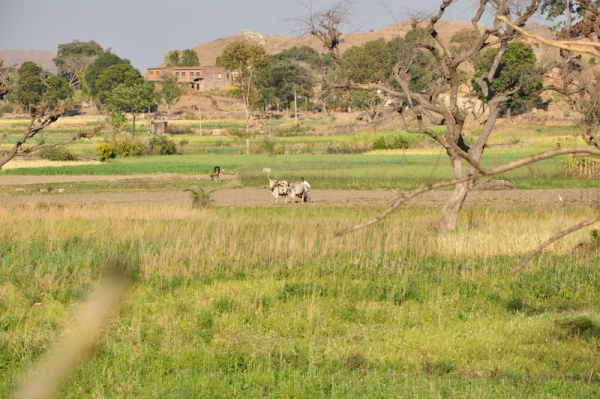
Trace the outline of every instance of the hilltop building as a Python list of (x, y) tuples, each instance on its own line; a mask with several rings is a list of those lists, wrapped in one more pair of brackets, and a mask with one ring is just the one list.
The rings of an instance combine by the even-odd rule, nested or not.
[(233, 74), (221, 67), (215, 66), (207, 66), (203, 67), (164, 67), (148, 68), (147, 79), (151, 81), (160, 81), (165, 74), (170, 74), (176, 77), (178, 82), (183, 85), (187, 85), (200, 91), (206, 91), (217, 90), (226, 87), (230, 87), (234, 85), (233, 80)]

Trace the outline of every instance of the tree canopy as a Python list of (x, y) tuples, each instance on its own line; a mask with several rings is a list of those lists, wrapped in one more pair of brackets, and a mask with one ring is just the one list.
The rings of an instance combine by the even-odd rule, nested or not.
[(46, 91), (46, 87), (43, 82), (42, 77), (42, 68), (33, 62), (29, 61), (25, 61), (17, 71), (18, 77), (17, 76), (15, 99), (23, 108), (27, 109), (30, 105), (37, 106), (41, 104)]
[(111, 93), (117, 86), (122, 85), (130, 86), (144, 81), (144, 79), (139, 71), (129, 64), (127, 63), (120, 63), (122, 64), (113, 65), (105, 69), (98, 77), (95, 84), (97, 98), (102, 102), (105, 103)]
[(156, 96), (154, 92), (154, 83), (152, 82), (142, 80), (131, 84), (121, 84), (114, 88), (107, 96), (107, 104), (109, 108), (115, 111), (131, 113), (133, 117), (133, 131), (135, 134), (135, 122), (137, 114), (148, 110), (156, 101)]
[(72, 42), (58, 45), (57, 57), (53, 60), (58, 69), (57, 74), (67, 80), (71, 86), (79, 86), (79, 74), (94, 61), (99, 56), (105, 53), (104, 49), (95, 41), (82, 42), (77, 40)]
[(182, 91), (178, 84), (177, 78), (170, 74), (166, 74), (162, 76), (161, 87), (160, 95), (163, 102), (167, 108), (167, 113), (170, 113), (170, 106), (174, 104), (181, 96), (183, 92)]
[(71, 88), (66, 80), (59, 76), (51, 76), (46, 79), (47, 90), (45, 94), (45, 100), (46, 104), (52, 107), (56, 107), (63, 101), (72, 98), (73, 94), (73, 89)]
[(523, 102), (534, 101), (537, 99), (537, 95), (531, 95), (542, 87), (543, 81), (536, 64), (537, 60), (532, 48), (529, 44), (518, 42), (508, 44), (508, 49), (501, 59), (499, 66), (496, 70), (490, 85), (490, 93), (485, 97), (481, 88), (477, 82), (477, 78), (481, 77), (484, 72), (489, 70), (499, 50), (496, 48), (491, 48), (482, 53), (477, 59), (474, 64), (475, 70), (474, 78), (472, 82), (480, 100), (487, 102), (492, 96), (505, 94), (516, 89), (515, 93), (507, 103), (511, 104)]
[(96, 58), (86, 69), (84, 73), (84, 79), (90, 94), (95, 97), (98, 95), (98, 90), (96, 82), (103, 71), (112, 66), (120, 64), (130, 64), (130, 60), (123, 59), (112, 53), (104, 53)]
[(171, 50), (166, 54), (164, 60), (165, 67), (187, 66), (191, 67), (196, 66), (200, 66), (199, 58), (197, 53), (192, 49), (188, 49), (184, 50)]

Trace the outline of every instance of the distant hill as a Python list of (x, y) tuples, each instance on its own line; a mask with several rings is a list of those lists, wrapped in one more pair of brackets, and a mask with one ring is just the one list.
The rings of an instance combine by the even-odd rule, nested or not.
[[(261, 44), (269, 54), (276, 54), (282, 51), (293, 47), (308, 46), (320, 53), (326, 52), (320, 41), (312, 35), (291, 37), (275, 36), (244, 30), (240, 34), (223, 38), (197, 45), (193, 48), (198, 54), (201, 66), (207, 66), (214, 65), (217, 58), (228, 44), (238, 41), (246, 40)], [(411, 21), (403, 21), (377, 31), (350, 33), (342, 36), (342, 41), (340, 48), (342, 52), (353, 46), (381, 38), (387, 41), (397, 37), (403, 37), (411, 28)], [(449, 21), (439, 21), (435, 26), (441, 37), (449, 41), (450, 37), (462, 29), (472, 29), (472, 24), (468, 23)], [(544, 36), (551, 36), (550, 31), (542, 25), (536, 23), (531, 25), (536, 34)], [(530, 30), (530, 24), (525, 29)]]
[(24, 61), (33, 61), (45, 70), (55, 73), (57, 69), (53, 61), (57, 54), (46, 50), (24, 50), (16, 49), (14, 50), (0, 50), (0, 59), (4, 61), (4, 67), (16, 64), (20, 66)]

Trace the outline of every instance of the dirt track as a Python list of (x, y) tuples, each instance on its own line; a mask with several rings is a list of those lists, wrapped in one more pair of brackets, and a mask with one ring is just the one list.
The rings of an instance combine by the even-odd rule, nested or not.
[[(313, 189), (311, 193), (312, 201), (307, 204), (285, 204), (281, 198), (277, 204), (267, 188), (235, 188), (236, 182), (232, 176), (223, 176), (224, 180), (229, 180), (227, 187), (211, 192), (214, 206), (223, 207), (240, 207), (341, 206), (388, 206), (396, 197), (392, 192), (385, 190), (327, 190)], [(43, 202), (67, 205), (72, 204), (107, 204), (127, 206), (153, 206), (188, 207), (192, 204), (189, 193), (181, 191), (123, 192), (106, 193), (70, 194), (68, 190), (61, 193), (55, 192), (30, 195), (13, 195), (5, 193), (0, 194), (0, 205), (14, 205)], [(506, 207), (546, 207), (550, 208), (563, 207), (596, 206), (600, 203), (600, 189), (550, 189), (540, 190), (471, 191), (464, 207), (481, 206)], [(178, 175), (130, 175), (128, 176), (0, 176), (0, 187), (9, 187), (19, 185), (58, 183), (75, 183), (79, 182), (148, 179), (178, 179)], [(408, 202), (406, 206), (429, 207), (441, 207), (450, 195), (450, 191), (435, 191), (423, 195)], [(197, 176), (198, 179), (205, 180), (207, 176)]]

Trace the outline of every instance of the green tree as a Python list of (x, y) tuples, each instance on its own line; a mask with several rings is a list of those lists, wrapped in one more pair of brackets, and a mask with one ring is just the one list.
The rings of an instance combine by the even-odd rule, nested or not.
[(496, 48), (490, 48), (479, 56), (474, 64), (475, 69), (474, 78), (472, 81), (473, 86), (480, 100), (486, 103), (492, 98), (499, 95), (504, 95), (508, 93), (512, 93), (509, 100), (504, 103), (509, 106), (518, 103), (525, 103), (537, 100), (537, 95), (530, 94), (538, 92), (544, 84), (538, 67), (536, 66), (537, 60), (532, 48), (529, 44), (518, 42), (508, 44), (508, 51), (505, 52), (494, 75), (487, 95), (484, 94), (477, 81), (485, 71), (489, 70), (499, 50)]
[(180, 60), (180, 50), (171, 50), (165, 55), (164, 60), (164, 65), (167, 67), (172, 67), (179, 66)]
[(167, 113), (170, 114), (170, 106), (177, 102), (183, 93), (181, 88), (180, 88), (176, 77), (170, 74), (166, 74), (162, 76), (160, 96), (162, 101), (165, 105), (167, 109)]
[(260, 45), (243, 42), (234, 42), (227, 46), (221, 55), (217, 59), (217, 65), (236, 73), (235, 78), (240, 90), (245, 111), (246, 139), (247, 153), (249, 154), (250, 150), (249, 133), (249, 117), (251, 108), (255, 106), (257, 98), (254, 86), (254, 80), (256, 76), (265, 73), (268, 65), (268, 60), (265, 49)]
[(104, 53), (104, 49), (95, 41), (82, 42), (75, 39), (72, 43), (59, 44), (57, 53), (57, 57), (53, 60), (58, 69), (57, 74), (65, 79), (72, 88), (80, 88), (80, 75), (96, 58)]
[(189, 49), (185, 49), (182, 53), (180, 65), (183, 66), (188, 66), (192, 67), (197, 66), (195, 67), (200, 66), (200, 63), (198, 55), (195, 50)]
[(96, 85), (96, 82), (101, 74), (108, 68), (115, 65), (124, 64), (130, 64), (129, 60), (123, 59), (112, 53), (104, 53), (96, 58), (84, 71), (84, 79), (86, 86), (86, 88), (93, 97), (96, 97), (98, 93), (98, 89)]
[(148, 110), (156, 101), (156, 97), (154, 91), (154, 83), (142, 80), (133, 84), (121, 84), (111, 91), (107, 98), (107, 104), (110, 110), (123, 112), (132, 114), (133, 122), (133, 132), (135, 135), (136, 129), (136, 121), (137, 115)]
[(313, 72), (305, 67), (301, 66), (298, 62), (291, 59), (286, 59), (278, 60), (276, 59), (271, 61), (269, 67), (265, 73), (260, 76), (256, 83), (261, 95), (261, 100), (264, 107), (271, 107), (275, 103), (288, 105), (294, 101), (295, 95), (299, 95), (305, 98), (310, 98), (316, 82), (316, 78)]
[(144, 79), (139, 71), (127, 63), (110, 66), (105, 69), (98, 77), (95, 84), (97, 98), (104, 104), (107, 100), (111, 93), (117, 86), (122, 85), (130, 86), (144, 81)]
[(45, 103), (49, 106), (56, 108), (63, 101), (71, 99), (73, 95), (73, 90), (66, 80), (59, 76), (52, 76), (47, 78), (45, 82), (47, 87), (47, 90), (45, 94)]
[(17, 77), (15, 98), (17, 102), (22, 108), (27, 109), (31, 106), (38, 107), (42, 102), (46, 91), (46, 87), (43, 82), (42, 76), (43, 72), (41, 67), (30, 61), (25, 61), (17, 71), (18, 77)]
[(185, 50), (170, 50), (165, 56), (164, 60), (164, 64), (166, 67), (187, 66), (200, 66), (199, 58), (196, 52), (192, 49), (187, 49)]
[(333, 61), (325, 54), (320, 54), (315, 50), (308, 46), (303, 46), (299, 47), (294, 47), (284, 50), (277, 54), (269, 56), (270, 61), (282, 61), (286, 60), (291, 61), (295, 61), (308, 64), (313, 70), (319, 70), (325, 67), (333, 67)]

